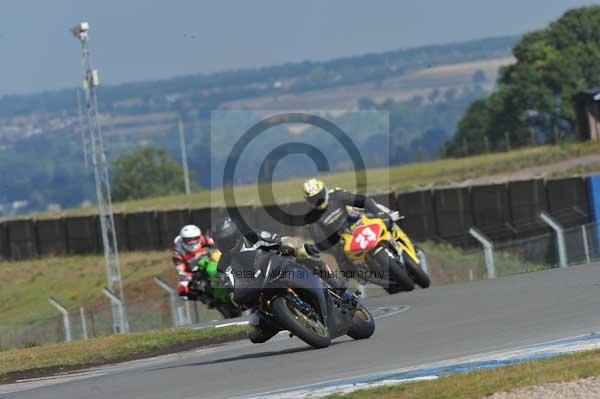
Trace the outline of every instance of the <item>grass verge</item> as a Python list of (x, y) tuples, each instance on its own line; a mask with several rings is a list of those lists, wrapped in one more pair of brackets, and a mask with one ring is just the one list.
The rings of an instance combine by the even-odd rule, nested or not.
[(485, 397), (497, 392), (509, 391), (517, 388), (548, 383), (570, 381), (592, 376), (600, 375), (600, 350), (594, 350), (547, 359), (534, 361), (490, 370), (472, 372), (444, 377), (434, 380), (357, 391), (349, 394), (328, 396), (327, 399), (427, 399), (431, 398), (442, 399), (476, 399)]
[[(472, 280), (480, 280), (486, 278), (486, 270), (483, 250), (479, 248), (466, 251), (448, 244), (440, 244), (429, 242), (419, 243), (427, 255), (428, 271), (434, 284), (439, 285), (457, 283)], [(521, 258), (517, 255), (506, 251), (496, 251), (495, 256), (496, 275), (500, 277), (523, 273), (538, 271), (550, 267), (550, 266), (539, 263), (534, 263)]]
[[(371, 169), (367, 171), (370, 191), (392, 191), (401, 192), (437, 184), (450, 184), (484, 176), (514, 172), (526, 168), (550, 164), (590, 154), (600, 153), (600, 142), (585, 142), (524, 148), (508, 152), (481, 155), (455, 159), (451, 158), (427, 162), (414, 163), (391, 168)], [(195, 208), (224, 205), (222, 190), (196, 192), (189, 196), (179, 195), (115, 203), (114, 207), (116, 212), (134, 212), (138, 211)], [(279, 203), (297, 202), (302, 200), (301, 185), (304, 178), (274, 182), (273, 187), (274, 199)], [(235, 191), (238, 204), (259, 204), (258, 188), (255, 184), (236, 186)], [(35, 217), (39, 219), (69, 216), (90, 215), (98, 212), (92, 207), (75, 209), (51, 213), (47, 212), (20, 216), (19, 218)], [(354, 172), (330, 174), (325, 179), (329, 186), (339, 186), (350, 190), (354, 189)]]
[(0, 383), (5, 383), (21, 379), (45, 376), (61, 372), (82, 369), (87, 367), (160, 355), (239, 339), (245, 336), (245, 327), (237, 326), (232, 327), (212, 328), (195, 331), (190, 329), (162, 330), (131, 334), (119, 334), (106, 337), (68, 343), (46, 345), (37, 347), (0, 351)]
[[(48, 303), (48, 297), (53, 296), (70, 308), (102, 299), (101, 289), (107, 284), (103, 257), (99, 255), (75, 255), (73, 256), (57, 256), (19, 261), (0, 261), (0, 320), (8, 320), (18, 322), (58, 314)], [(149, 290), (155, 291), (160, 294), (160, 290), (151, 279), (154, 275), (161, 275), (172, 283), (175, 283), (175, 274), (170, 257), (170, 251), (127, 252), (120, 255), (124, 285), (129, 287), (126, 294), (127, 301), (135, 301), (146, 297)]]

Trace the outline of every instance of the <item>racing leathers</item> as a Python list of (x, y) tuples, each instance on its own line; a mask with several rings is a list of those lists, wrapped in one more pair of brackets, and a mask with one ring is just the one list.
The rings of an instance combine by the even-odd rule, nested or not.
[(193, 278), (193, 270), (199, 259), (207, 254), (213, 244), (213, 240), (207, 236), (200, 236), (200, 242), (201, 244), (196, 251), (191, 252), (185, 249), (183, 245), (183, 239), (178, 235), (174, 240), (172, 250), (172, 260), (176, 270), (179, 281), (177, 288), (178, 295), (190, 300), (197, 300), (202, 293), (194, 289)]
[(380, 206), (373, 200), (362, 194), (357, 194), (338, 188), (329, 190), (329, 197), (327, 206), (323, 209), (313, 209), (307, 217), (308, 226), (308, 230), (319, 250), (328, 252), (335, 257), (339, 270), (345, 275), (355, 270), (353, 263), (348, 259), (340, 242), (341, 236), (341, 232), (352, 222), (353, 216), (349, 212), (348, 207), (360, 208), (370, 214), (379, 215), (384, 212), (385, 208)]

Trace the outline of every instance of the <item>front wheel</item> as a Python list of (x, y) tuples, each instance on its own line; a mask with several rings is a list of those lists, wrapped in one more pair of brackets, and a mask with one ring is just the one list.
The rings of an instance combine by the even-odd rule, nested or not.
[(414, 282), (422, 288), (428, 288), (431, 283), (430, 279), (426, 272), (409, 256), (405, 254), (404, 258), (404, 264), (408, 273)]
[(372, 316), (367, 309), (363, 307), (359, 307), (354, 313), (352, 323), (352, 327), (348, 330), (347, 335), (356, 340), (362, 339), (366, 339), (372, 336), (374, 332), (375, 328), (375, 324), (374, 320)]
[(414, 288), (414, 283), (408, 274), (403, 264), (401, 264), (398, 260), (391, 256), (388, 249), (382, 249), (373, 258), (373, 260), (377, 265), (380, 270), (388, 270), (389, 287), (385, 289), (390, 293), (394, 293), (402, 291), (412, 291)]
[(279, 324), (285, 329), (305, 342), (315, 348), (324, 348), (329, 346), (331, 342), (331, 338), (327, 329), (323, 323), (316, 314), (308, 315), (302, 310), (298, 308), (297, 304), (293, 301), (285, 297), (276, 297), (271, 304), (271, 310)]

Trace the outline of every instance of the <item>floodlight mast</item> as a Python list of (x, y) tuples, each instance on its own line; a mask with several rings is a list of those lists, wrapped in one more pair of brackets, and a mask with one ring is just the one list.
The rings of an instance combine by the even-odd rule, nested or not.
[[(72, 28), (71, 32), (81, 42), (82, 56), (81, 61), (84, 72), (83, 86), (85, 95), (85, 103), (88, 132), (88, 141), (91, 147), (92, 162), (96, 186), (96, 190), (104, 253), (105, 263), (109, 289), (119, 296), (124, 306), (125, 302), (123, 291), (116, 234), (111, 197), (111, 191), (107, 161), (104, 149), (102, 133), (98, 119), (98, 106), (96, 90), (99, 84), (98, 71), (91, 68), (88, 40), (89, 24), (85, 21)], [(126, 313), (122, 318), (118, 304), (112, 303), (113, 327), (113, 332), (128, 332), (129, 328)]]

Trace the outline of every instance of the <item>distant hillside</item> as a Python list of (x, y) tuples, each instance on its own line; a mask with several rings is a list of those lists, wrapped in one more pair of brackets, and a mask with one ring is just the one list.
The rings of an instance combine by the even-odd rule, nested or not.
[[(179, 111), (192, 110), (205, 114), (224, 102), (271, 94), (289, 94), (378, 80), (401, 75), (413, 70), (442, 65), (505, 57), (509, 56), (512, 48), (519, 38), (518, 36), (482, 39), (459, 43), (426, 46), (317, 62), (308, 61), (261, 68), (177, 77), (173, 79), (122, 84), (115, 86), (102, 86), (100, 95), (101, 109), (106, 112), (123, 114), (175, 110)], [(37, 113), (53, 113), (63, 111), (73, 113), (76, 108), (76, 99), (72, 88), (29, 95), (8, 95), (0, 98), (0, 118)]]
[[(209, 111), (220, 108), (307, 109), (347, 109), (356, 107), (390, 111), (390, 127), (389, 158), (393, 164), (439, 158), (439, 147), (453, 135), (457, 121), (471, 102), (486, 95), (494, 87), (499, 68), (512, 62), (510, 47), (518, 37), (509, 37), (396, 51), (322, 62), (309, 62), (249, 70), (183, 77), (161, 81), (137, 83), (100, 87), (101, 117), (108, 157), (112, 160), (135, 147), (149, 145), (167, 149), (176, 160), (180, 160), (176, 122), (177, 114), (183, 115), (190, 168), (198, 178), (197, 183), (204, 187), (215, 187), (206, 171), (209, 165), (222, 163), (224, 154), (209, 153)], [(76, 101), (75, 88), (56, 92), (22, 96), (8, 96), (0, 99), (0, 174), (4, 176), (0, 184), (0, 215), (15, 213), (14, 203), (27, 204), (15, 211), (20, 213), (46, 209), (49, 204), (57, 204), (63, 207), (76, 207), (86, 200), (94, 200), (94, 189), (89, 170), (83, 169), (83, 157)], [(388, 148), (378, 135), (377, 129), (366, 127), (357, 141), (373, 152)], [(257, 179), (253, 171), (247, 170), (248, 176), (240, 176), (246, 183)], [(343, 167), (341, 159), (331, 159), (333, 171)], [(299, 176), (303, 169), (294, 167), (286, 178)]]

